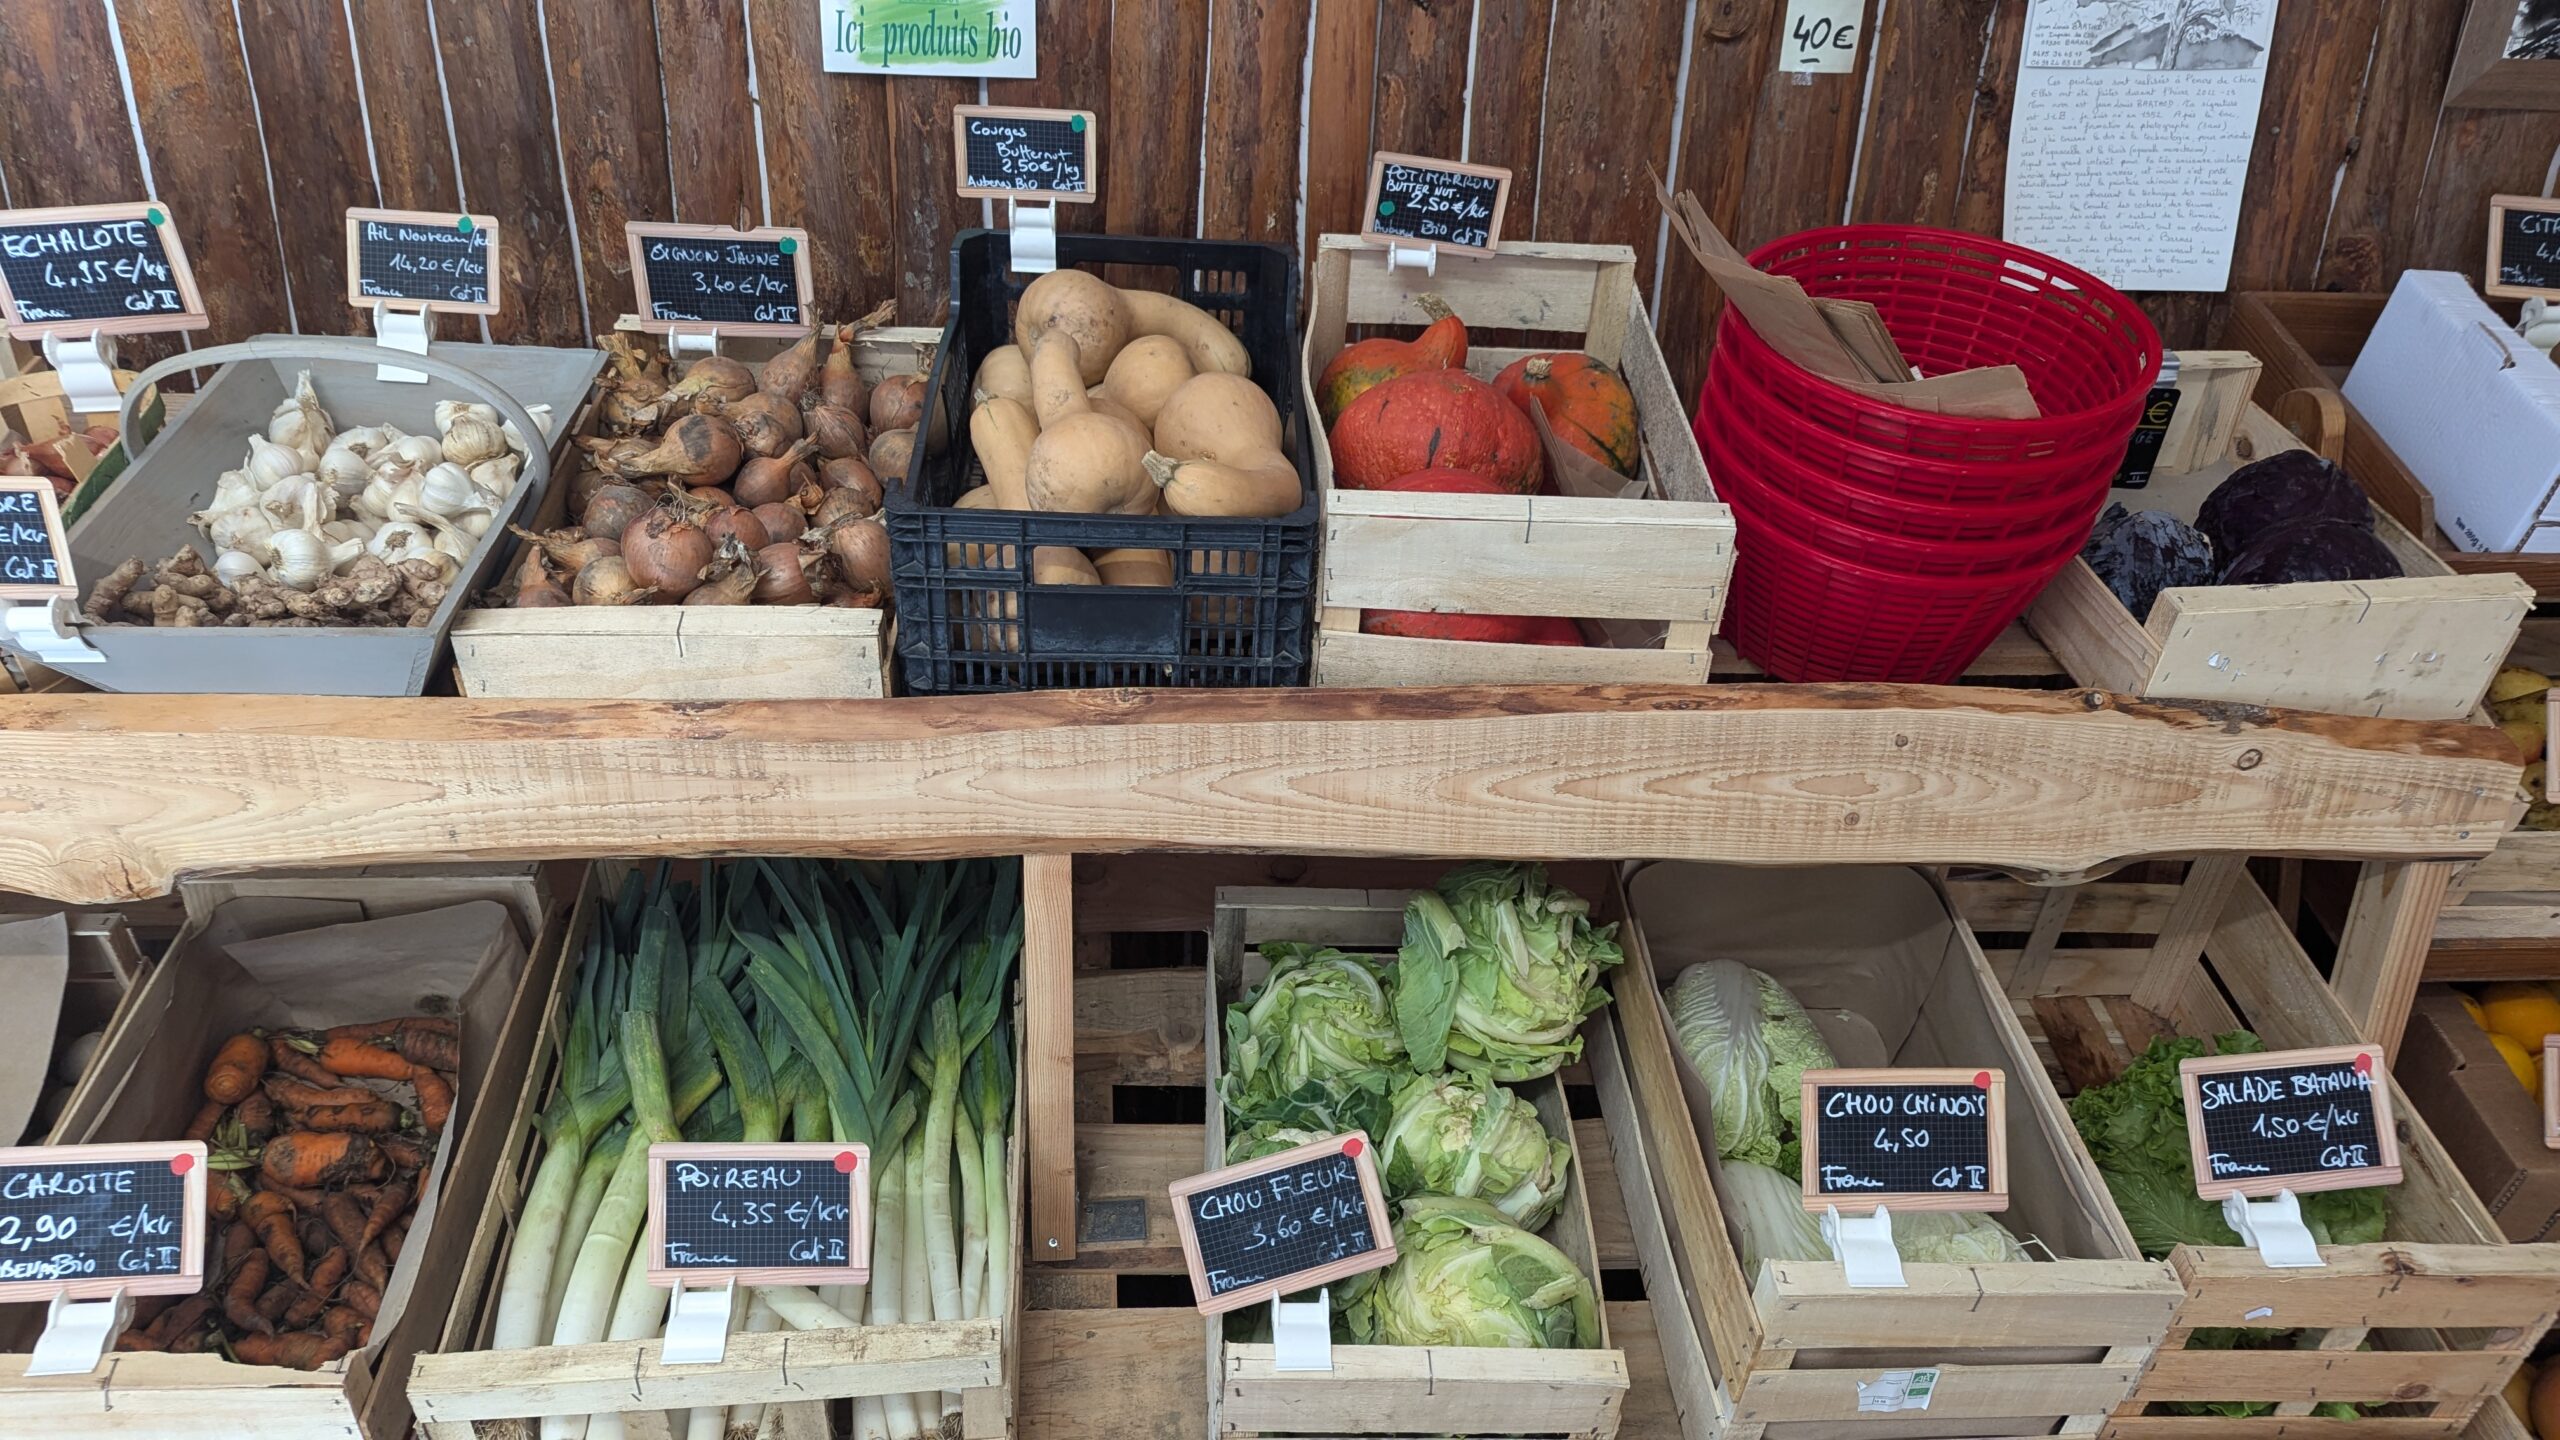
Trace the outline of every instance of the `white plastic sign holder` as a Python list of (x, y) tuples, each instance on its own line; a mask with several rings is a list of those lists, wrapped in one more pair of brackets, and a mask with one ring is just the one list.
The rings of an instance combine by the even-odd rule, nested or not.
[[(413, 309), (394, 309), (378, 301), (372, 308), (378, 343), (384, 349), (422, 357), (428, 353), (431, 307), (422, 304)], [(377, 365), (377, 379), (384, 383), (425, 384), (429, 377), (423, 372), (390, 363)]]
[(719, 332), (717, 327), (689, 327), (679, 326), (666, 332), (667, 349), (671, 360), (681, 365), (689, 361), (711, 358), (719, 353)]
[(1312, 1302), (1298, 1302), (1276, 1295), (1272, 1298), (1273, 1369), (1284, 1372), (1329, 1372), (1334, 1368), (1331, 1356), (1329, 1287), (1320, 1287)]
[(2254, 1200), (2238, 1193), (2222, 1198), (2223, 1220), (2245, 1241), (2256, 1249), (2270, 1269), (2321, 1268), (2326, 1264), (2310, 1231), (2302, 1220), (2299, 1199), (2288, 1189), (2267, 1200)]
[(48, 1303), (45, 1328), (33, 1346), (24, 1374), (30, 1377), (89, 1374), (96, 1370), (119, 1335), (129, 1326), (134, 1316), (133, 1298), (120, 1288), (104, 1299), (75, 1301), (57, 1295)]
[(41, 353), (58, 374), (67, 408), (77, 415), (115, 415), (121, 411), (122, 395), (115, 381), (113, 366), (115, 340), (102, 332), (72, 337), (48, 333), (41, 337)]
[(725, 1342), (732, 1327), (738, 1283), (733, 1276), (716, 1288), (686, 1288), (680, 1279), (675, 1282), (668, 1322), (665, 1328), (661, 1359), (667, 1365), (703, 1365), (720, 1363), (725, 1355)]
[(1406, 268), (1417, 269), (1428, 275), (1436, 276), (1436, 266), (1440, 248), (1435, 244), (1426, 242), (1416, 245), (1391, 241), (1385, 246), (1387, 268), (1390, 273)]
[(1057, 207), (1055, 203), (1039, 204), (1008, 200), (1008, 212), (1011, 226), (1010, 267), (1015, 273), (1040, 274), (1054, 272), (1057, 267)]
[(1821, 1223), (1823, 1237), (1843, 1265), (1845, 1284), (1856, 1289), (1907, 1289), (1907, 1281), (1897, 1249), (1894, 1245), (1888, 1209), (1879, 1205), (1869, 1216), (1844, 1215), (1836, 1206), (1826, 1206)]

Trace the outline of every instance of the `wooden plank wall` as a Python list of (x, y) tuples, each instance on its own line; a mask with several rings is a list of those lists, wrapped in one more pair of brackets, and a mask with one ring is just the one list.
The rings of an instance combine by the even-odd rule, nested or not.
[[(1101, 115), (1103, 204), (1067, 210), (1069, 228), (1287, 241), (1351, 227), (1372, 149), (1399, 148), (1514, 167), (1513, 237), (1635, 245), (1674, 370), (1694, 383), (1710, 339), (1713, 307), (1692, 262), (1664, 245), (1648, 172), (1671, 174), (1745, 247), (1805, 226), (1878, 219), (1999, 230), (2009, 110), (2026, 0), (1872, 0), (1856, 72), (1802, 83), (1772, 73), (1785, 0), (1040, 0), (1042, 76), (1030, 81), (902, 80), (824, 75), (815, 56), (820, 0), (9, 0), (0, 19), (0, 197), (17, 206), (118, 199), (155, 189), (185, 226), (220, 340), (265, 330), (359, 331), (344, 301), (338, 213), (350, 204), (487, 209), (513, 226), (497, 339), (571, 343), (608, 325), (630, 299), (620, 225), (631, 217), (800, 224), (816, 233), (821, 313), (849, 317), (894, 294), (907, 324), (937, 320), (948, 296), (948, 236), (983, 213), (949, 194), (947, 110), (962, 101), (1081, 106)], [(2281, 11), (2233, 287), (2378, 289), (2408, 265), (2477, 270), (2490, 193), (2541, 190), (2560, 137), (2560, 114), (2441, 109), (2463, 0), (2287, 0)], [(2219, 320), (2218, 296), (2161, 296), (2146, 301), (2178, 343), (2204, 343)]]

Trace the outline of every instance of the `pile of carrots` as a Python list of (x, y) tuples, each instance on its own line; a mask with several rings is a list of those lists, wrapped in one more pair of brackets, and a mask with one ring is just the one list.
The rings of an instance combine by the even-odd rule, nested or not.
[(242, 1363), (316, 1370), (366, 1345), (413, 1217), (433, 1144), (451, 1116), (460, 1045), (454, 1020), (411, 1017), (336, 1027), (323, 1032), (243, 1032), (224, 1041), (204, 1078), (205, 1104), (183, 1137), (211, 1145), (209, 1205), (219, 1248), (207, 1258), (208, 1286), (193, 1296), (141, 1301), (118, 1349), (193, 1353), (218, 1348)]

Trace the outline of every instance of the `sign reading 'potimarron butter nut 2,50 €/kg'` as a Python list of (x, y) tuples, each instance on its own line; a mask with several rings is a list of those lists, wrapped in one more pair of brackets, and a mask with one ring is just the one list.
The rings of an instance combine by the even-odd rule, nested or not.
[(101, 1299), (121, 1292), (134, 1296), (193, 1294), (203, 1287), (208, 1149), (201, 1141), (154, 1144), (72, 1145), (0, 1149), (0, 1301)]
[(1201, 1313), (1214, 1315), (1307, 1290), (1393, 1263), (1396, 1253), (1386, 1204), (1367, 1135), (1353, 1131), (1179, 1181), (1169, 1188), (1179, 1235)]
[(1491, 255), (1499, 242), (1513, 174), (1507, 169), (1387, 152), (1375, 154), (1362, 220), (1361, 238), (1376, 244), (1419, 243), (1461, 253)]
[(864, 1283), (869, 1279), (871, 1179), (867, 1146), (832, 1143), (660, 1143), (649, 1148), (648, 1279), (654, 1284), (734, 1281), (744, 1285), (819, 1285)]
[(2389, 1082), (2380, 1050), (2370, 1046), (2341, 1046), (2187, 1059), (2180, 1066), (2197, 1194), (2208, 1201), (2231, 1196), (2262, 1197), (2397, 1184), (2402, 1178)]

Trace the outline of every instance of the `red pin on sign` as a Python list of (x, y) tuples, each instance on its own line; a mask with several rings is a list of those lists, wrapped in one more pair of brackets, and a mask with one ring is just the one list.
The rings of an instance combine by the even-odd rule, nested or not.
[(169, 1167), (174, 1175), (185, 1176), (195, 1167), (195, 1157), (190, 1154), (179, 1154), (169, 1159)]
[(1991, 1078), (1989, 1071), (1985, 1070), (1976, 1072), (1971, 1081), (1976, 1088), (1986, 1090), (1990, 1088)]
[(1356, 1158), (1363, 1152), (1364, 1142), (1355, 1135), (1344, 1142), (1342, 1153), (1347, 1157)]
[(834, 1157), (834, 1167), (838, 1173), (850, 1174), (855, 1171), (858, 1161), (854, 1153), (845, 1150)]
[(2359, 1053), (2354, 1057), (2353, 1068), (2359, 1075), (2371, 1075), (2374, 1065), (2373, 1057), (2368, 1053)]

